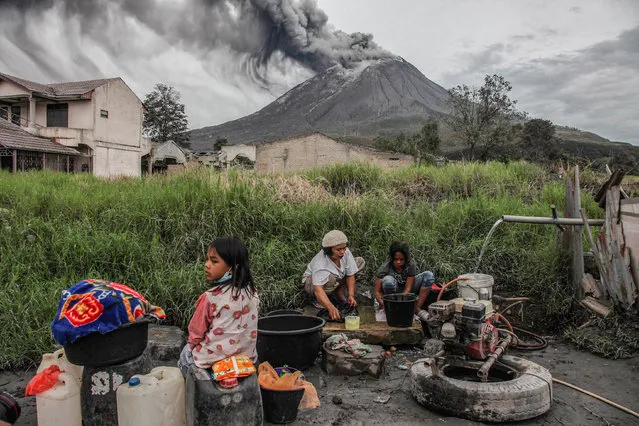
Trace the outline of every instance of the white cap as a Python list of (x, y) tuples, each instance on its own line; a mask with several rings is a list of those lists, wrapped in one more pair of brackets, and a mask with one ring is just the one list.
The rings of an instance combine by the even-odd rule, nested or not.
[(322, 247), (333, 247), (342, 244), (349, 242), (346, 236), (342, 231), (336, 230), (331, 230), (323, 237), (322, 242)]

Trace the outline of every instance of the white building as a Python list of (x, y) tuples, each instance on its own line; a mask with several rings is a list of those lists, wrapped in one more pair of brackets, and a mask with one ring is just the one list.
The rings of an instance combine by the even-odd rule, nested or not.
[[(67, 171), (87, 171), (99, 176), (111, 177), (123, 175), (141, 176), (141, 157), (149, 153), (151, 148), (151, 142), (142, 136), (142, 128), (144, 109), (142, 102), (121, 78), (50, 84), (42, 84), (0, 73), (0, 120), (5, 119), (34, 136), (47, 139), (57, 145), (72, 148), (79, 153), (67, 161)], [(10, 140), (0, 140), (1, 151), (5, 157), (10, 153), (13, 157), (12, 161), (5, 160), (2, 164), (12, 163), (14, 171), (27, 168), (45, 168), (46, 156), (40, 152), (17, 148)]]

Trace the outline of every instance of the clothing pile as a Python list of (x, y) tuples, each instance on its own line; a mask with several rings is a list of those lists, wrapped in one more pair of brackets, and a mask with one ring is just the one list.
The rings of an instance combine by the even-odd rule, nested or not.
[(347, 336), (343, 333), (341, 334), (333, 335), (328, 338), (325, 343), (326, 347), (331, 350), (341, 350), (347, 353), (351, 353), (355, 358), (361, 358), (365, 356), (372, 351), (372, 348), (368, 345), (361, 343), (360, 339), (355, 339), (349, 340)]
[(63, 291), (55, 318), (51, 324), (51, 330), (56, 341), (62, 345), (72, 343), (78, 339), (94, 332), (106, 334), (126, 324), (136, 322), (147, 316), (152, 316), (158, 319), (165, 319), (165, 314), (162, 308), (150, 304), (141, 294), (125, 285), (108, 281), (91, 279), (82, 281)]

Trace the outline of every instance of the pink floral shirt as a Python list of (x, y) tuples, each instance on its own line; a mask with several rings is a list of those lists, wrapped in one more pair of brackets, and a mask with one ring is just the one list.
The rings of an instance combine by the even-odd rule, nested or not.
[(201, 368), (211, 367), (213, 363), (230, 356), (241, 354), (247, 355), (253, 362), (257, 362), (256, 342), (257, 338), (257, 323), (259, 307), (259, 298), (256, 291), (251, 297), (244, 290), (234, 297), (232, 289), (228, 286), (211, 288), (200, 296), (196, 304), (196, 309), (188, 327), (189, 334), (188, 343), (192, 351), (194, 363)]

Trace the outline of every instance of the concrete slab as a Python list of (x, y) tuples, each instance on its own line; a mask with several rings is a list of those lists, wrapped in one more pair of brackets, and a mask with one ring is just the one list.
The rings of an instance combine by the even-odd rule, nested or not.
[[(346, 330), (344, 323), (331, 322), (327, 322), (323, 329), (322, 338), (324, 340), (330, 336), (337, 334), (344, 333), (351, 339), (359, 339), (362, 343), (387, 346), (407, 344), (412, 345), (419, 344), (424, 336), (423, 330), (420, 322), (416, 321), (408, 328), (391, 327), (385, 322), (376, 322), (374, 308), (371, 306), (359, 306), (358, 310), (360, 314), (360, 328), (357, 330)], [(311, 306), (304, 307), (304, 314), (316, 316), (318, 310)]]
[(186, 343), (186, 335), (180, 328), (172, 326), (163, 326), (154, 324), (150, 324), (148, 334), (148, 345), (151, 355), (153, 361), (177, 361), (183, 348)]

